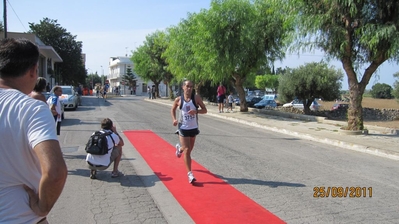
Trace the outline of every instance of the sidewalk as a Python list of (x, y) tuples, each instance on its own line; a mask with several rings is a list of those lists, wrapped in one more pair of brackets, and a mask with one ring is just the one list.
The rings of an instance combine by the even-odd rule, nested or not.
[[(271, 110), (249, 108), (249, 112), (238, 112), (240, 107), (235, 107), (233, 112), (229, 113), (219, 113), (218, 109), (216, 104), (205, 102), (208, 110), (207, 115), (216, 117), (272, 131), (290, 135), (300, 138), (353, 150), (371, 154), (395, 160), (399, 160), (399, 139), (398, 130), (368, 125), (364, 127), (368, 130), (368, 134), (353, 135), (342, 130), (339, 128), (346, 125), (346, 122), (329, 120), (324, 118), (304, 115), (297, 115)], [(171, 106), (173, 101), (165, 98), (158, 98), (154, 100), (145, 100)]]

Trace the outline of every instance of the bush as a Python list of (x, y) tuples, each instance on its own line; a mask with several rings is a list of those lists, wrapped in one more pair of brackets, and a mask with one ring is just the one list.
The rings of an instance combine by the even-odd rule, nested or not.
[(374, 98), (383, 99), (392, 99), (393, 97), (392, 92), (393, 88), (389, 85), (384, 83), (376, 83), (372, 88), (370, 92), (372, 97)]

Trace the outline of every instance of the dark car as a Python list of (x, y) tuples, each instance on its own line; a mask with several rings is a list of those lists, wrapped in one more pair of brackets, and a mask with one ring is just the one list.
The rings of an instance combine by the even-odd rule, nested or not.
[(247, 106), (250, 107), (255, 107), (254, 105), (262, 100), (262, 97), (256, 96), (248, 96), (247, 98), (246, 96)]
[(262, 100), (255, 104), (254, 103), (254, 107), (259, 109), (266, 108), (275, 108), (277, 107), (277, 103), (273, 100), (267, 99), (262, 99)]
[(331, 110), (347, 110), (349, 108), (349, 104), (341, 103), (337, 103), (333, 105)]
[(238, 106), (240, 105), (240, 99), (239, 98), (235, 98), (234, 101), (235, 105)]

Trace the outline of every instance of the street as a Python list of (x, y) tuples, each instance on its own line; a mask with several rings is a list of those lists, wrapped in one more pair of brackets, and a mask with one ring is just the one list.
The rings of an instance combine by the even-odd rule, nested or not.
[[(287, 223), (399, 223), (398, 187), (399, 183), (399, 166), (397, 161), (306, 140), (206, 115), (199, 115), (199, 127), (201, 132), (197, 139), (192, 155), (193, 159), (217, 176)], [(109, 178), (110, 169), (99, 174), (99, 180), (89, 180), (89, 171), (84, 163), (85, 154), (84, 147), (91, 133), (99, 129), (101, 120), (107, 117), (112, 119), (119, 132), (130, 130), (150, 130), (174, 146), (178, 140), (170, 115), (170, 107), (144, 100), (141, 96), (116, 97), (105, 100), (90, 96), (82, 98), (82, 106), (75, 111), (66, 111), (61, 128), (60, 142), (69, 171), (69, 175), (63, 193), (48, 217), (49, 223), (182, 223), (191, 222), (182, 208), (172, 211), (162, 205), (162, 196), (175, 203), (167, 192), (153, 195), (153, 189), (162, 184), (152, 172), (145, 176), (136, 173), (143, 171), (145, 164), (139, 161), (138, 154), (127, 139), (125, 139), (124, 156), (119, 168), (126, 176), (119, 178)], [(170, 161), (181, 163), (183, 169), (183, 160)]]

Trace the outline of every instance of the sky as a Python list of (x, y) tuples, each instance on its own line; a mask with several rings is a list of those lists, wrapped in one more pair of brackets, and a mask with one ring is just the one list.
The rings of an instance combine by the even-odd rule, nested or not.
[[(7, 0), (7, 32), (29, 32), (29, 23), (39, 24), (44, 17), (55, 20), (70, 33), (75, 36), (77, 41), (81, 41), (83, 46), (82, 53), (86, 53), (86, 67), (89, 73), (108, 74), (109, 57), (124, 56), (128, 55), (143, 43), (147, 35), (151, 34), (157, 30), (164, 30), (169, 27), (177, 25), (183, 19), (187, 18), (188, 13), (195, 13), (203, 9), (209, 9), (211, 0), (120, 0), (116, 1), (94, 0), (38, 0), (34, 1), (20, 0)], [(276, 62), (274, 67), (286, 67), (295, 68), (306, 63), (322, 61), (323, 57), (323, 52), (308, 52), (300, 54), (290, 54), (281, 62)], [(399, 71), (397, 63), (385, 62), (371, 79), (367, 89), (371, 89), (372, 85), (379, 83), (385, 83), (392, 86), (395, 80), (393, 74)], [(328, 63), (338, 69), (342, 69), (342, 65), (337, 61), (332, 61)], [(345, 74), (341, 89), (349, 89)], [(4, 7), (1, 2), (1, 13)], [(0, 20), (4, 22), (4, 14)]]

